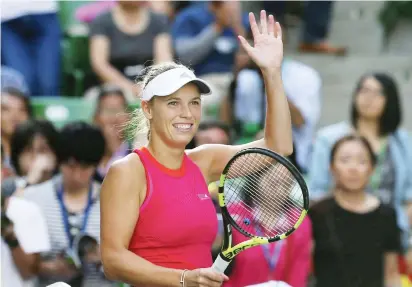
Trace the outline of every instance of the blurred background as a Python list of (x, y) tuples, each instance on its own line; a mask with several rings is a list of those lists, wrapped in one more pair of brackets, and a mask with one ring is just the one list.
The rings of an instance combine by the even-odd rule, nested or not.
[[(69, 267), (58, 273), (33, 267), (42, 260), (64, 256), (63, 262), (68, 264), (66, 250), (70, 249), (61, 223), (50, 219), (62, 216), (58, 210), (58, 200), (46, 200), (53, 187), (46, 184), (60, 177), (72, 177), (73, 182), (95, 182), (98, 189), (111, 163), (131, 152), (136, 142), (135, 134), (126, 128), (134, 109), (138, 108), (141, 89), (135, 82), (142, 69), (151, 64), (175, 60), (187, 65), (213, 86), (213, 95), (203, 100), (204, 121), (188, 149), (206, 143), (236, 144), (248, 142), (262, 136), (265, 103), (263, 82), (259, 71), (239, 46), (235, 34), (242, 34), (251, 40), (246, 13), (252, 11), (257, 15), (262, 8), (276, 17), (283, 27), (285, 49), (282, 75), (292, 118), (295, 150), (290, 159), (305, 174), (313, 200), (321, 198), (330, 187), (324, 183), (329, 176), (327, 159), (334, 141), (353, 128), (370, 139), (377, 156), (381, 150), (380, 139), (402, 134), (402, 141), (391, 149), (399, 151), (387, 167), (385, 159), (381, 164), (390, 170), (376, 177), (392, 176), (396, 178), (387, 184), (402, 198), (412, 199), (412, 147), (409, 135), (412, 128), (412, 1), (197, 1), (104, 1), (2, 0), (1, 5), (1, 115), (2, 201), (7, 203), (16, 195), (37, 206), (48, 229), (45, 242), (25, 255), (40, 254), (42, 259), (21, 265), (17, 261), (13, 241), (6, 238), (9, 233), (22, 244), (22, 236), (30, 237), (34, 225), (21, 231), (2, 229), (2, 286), (21, 286), (24, 281), (39, 287), (61, 279), (75, 286), (89, 286), (121, 284), (106, 281), (98, 267), (85, 270), (81, 279)], [(407, 208), (403, 221), (398, 218), (398, 224), (404, 238), (403, 251), (399, 259), (401, 273), (408, 273), (409, 228), (408, 221), (412, 217)], [(388, 127), (384, 135), (375, 135), (367, 128), (361, 130), (353, 116), (354, 105), (358, 110), (359, 115)], [(98, 208), (91, 235), (95, 234), (96, 242), (85, 241), (85, 246), (97, 244), (99, 235)], [(407, 200), (391, 201), (382, 196), (380, 200), (389, 202), (398, 211), (408, 207)], [(19, 219), (5, 213), (11, 204), (2, 205), (2, 215), (17, 228)], [(304, 278), (314, 277), (311, 263)], [(311, 280), (305, 279), (293, 287), (307, 286)], [(377, 107), (380, 95), (385, 99), (383, 107)], [(30, 264), (37, 272), (23, 272)], [(325, 148), (323, 138), (332, 139)], [(98, 266), (99, 259), (94, 258), (93, 265)], [(74, 178), (75, 171), (84, 174)], [(405, 274), (403, 284), (409, 284)], [(363, 95), (363, 103), (356, 102)]]

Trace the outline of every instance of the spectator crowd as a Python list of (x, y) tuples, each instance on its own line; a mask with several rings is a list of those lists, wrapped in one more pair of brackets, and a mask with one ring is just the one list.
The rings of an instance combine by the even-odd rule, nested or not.
[[(238, 34), (253, 42), (247, 16), (239, 1), (84, 1), (71, 14), (87, 28), (89, 61), (92, 77), (86, 81), (82, 97), (95, 105), (91, 121), (72, 121), (58, 129), (51, 120), (36, 117), (32, 104), (39, 96), (61, 96), (63, 66), (61, 42), (65, 33), (59, 21), (59, 2), (51, 0), (31, 3), (10, 0), (2, 3), (1, 22), (1, 258), (1, 284), (6, 287), (35, 286), (43, 287), (57, 281), (63, 281), (73, 286), (127, 286), (121, 282), (112, 282), (105, 277), (99, 254), (100, 220), (99, 190), (110, 165), (142, 145), (143, 140), (131, 132), (129, 124), (133, 115), (129, 108), (138, 101), (142, 89), (135, 82), (146, 66), (175, 60), (188, 66), (202, 79), (212, 84), (212, 96), (202, 99), (203, 120), (196, 135), (186, 148), (191, 149), (204, 144), (239, 144), (261, 138), (265, 119), (265, 92), (262, 74), (238, 44)], [(412, 274), (412, 139), (401, 126), (403, 109), (397, 83), (389, 73), (378, 71), (367, 71), (353, 86), (352, 100), (347, 112), (350, 118), (316, 130), (322, 111), (322, 79), (314, 68), (286, 55), (281, 70), (293, 127), (294, 153), (288, 158), (304, 175), (310, 192), (311, 208), (301, 227), (285, 240), (267, 246), (251, 248), (237, 256), (226, 272), (231, 279), (222, 286), (231, 287), (251, 286), (271, 280), (282, 281), (293, 287), (388, 287), (409, 286), (408, 274)], [(298, 49), (300, 53), (346, 55), (346, 47), (336, 47), (327, 41), (328, 31), (333, 1), (311, 2), (305, 5), (302, 14), (302, 39)], [(261, 6), (278, 18), (287, 35), (284, 1), (260, 1)], [(220, 250), (223, 230), (219, 229), (211, 252), (215, 257)], [(208, 187), (212, 198), (216, 200), (216, 183), (210, 182)], [(222, 218), (216, 204), (217, 218)]]

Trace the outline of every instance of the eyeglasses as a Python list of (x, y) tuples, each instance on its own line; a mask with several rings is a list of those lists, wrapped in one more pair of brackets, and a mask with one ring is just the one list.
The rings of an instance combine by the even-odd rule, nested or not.
[(358, 92), (360, 93), (374, 95), (381, 95), (379, 96), (383, 95), (383, 92), (381, 90), (373, 89), (372, 89), (368, 87), (360, 87), (360, 88)]

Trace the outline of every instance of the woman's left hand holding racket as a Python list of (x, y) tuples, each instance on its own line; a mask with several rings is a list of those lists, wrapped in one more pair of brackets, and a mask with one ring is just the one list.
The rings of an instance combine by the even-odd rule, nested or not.
[(212, 268), (200, 268), (202, 269), (197, 269), (185, 272), (184, 284), (182, 285), (185, 287), (218, 287), (222, 286), (223, 282), (229, 280), (227, 276), (222, 273), (218, 272)]

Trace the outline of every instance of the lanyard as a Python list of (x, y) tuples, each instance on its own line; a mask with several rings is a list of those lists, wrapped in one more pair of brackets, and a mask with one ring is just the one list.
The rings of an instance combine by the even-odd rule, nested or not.
[[(267, 261), (269, 268), (270, 273), (272, 273), (275, 269), (279, 260), (280, 254), (280, 252), (284, 243), (284, 240), (280, 240), (282, 241), (277, 241), (275, 244), (274, 250), (271, 252), (270, 248), (270, 244), (267, 244), (261, 245), (262, 250), (266, 261)], [(257, 224), (256, 226), (256, 230), (258, 235), (263, 235), (261, 229)]]
[[(73, 237), (70, 231), (69, 215), (67, 210), (64, 204), (63, 197), (63, 185), (61, 185), (60, 189), (57, 190), (57, 196), (61, 210), (63, 223), (68, 241), (69, 241), (70, 247), (72, 247), (73, 243)], [(93, 202), (92, 195), (92, 184), (91, 182), (88, 194), (88, 199), (86, 207), (84, 210), (84, 214), (82, 226), (80, 231), (83, 233), (85, 232), (90, 211)]]

